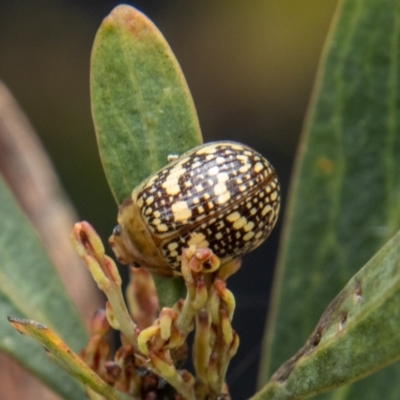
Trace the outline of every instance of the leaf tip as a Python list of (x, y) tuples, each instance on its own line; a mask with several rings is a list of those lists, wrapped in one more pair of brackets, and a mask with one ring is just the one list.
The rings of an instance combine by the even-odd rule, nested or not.
[(19, 318), (8, 316), (7, 318), (11, 325), (17, 330), (21, 333), (26, 333), (26, 327), (32, 327), (38, 330), (43, 330), (48, 328), (44, 325), (32, 320)]
[(153, 25), (149, 19), (142, 13), (138, 10), (131, 6), (127, 5), (119, 5), (113, 9), (109, 15), (104, 19), (102, 23), (103, 27), (122, 27), (128, 30), (133, 36), (137, 36), (142, 33), (151, 25)]

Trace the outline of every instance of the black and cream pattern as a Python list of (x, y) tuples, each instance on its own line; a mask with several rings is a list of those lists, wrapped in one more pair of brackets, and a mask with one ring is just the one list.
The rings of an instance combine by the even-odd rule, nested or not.
[(209, 247), (221, 260), (222, 264), (239, 257), (260, 245), (268, 236), (276, 222), (280, 205), (280, 189), (277, 176), (271, 164), (261, 155), (250, 148), (241, 144), (232, 142), (216, 142), (200, 146), (182, 155), (140, 185), (132, 194), (133, 201), (138, 205), (142, 218), (158, 245), (169, 266), (174, 269), (179, 268), (182, 249), (194, 244), (200, 247)]

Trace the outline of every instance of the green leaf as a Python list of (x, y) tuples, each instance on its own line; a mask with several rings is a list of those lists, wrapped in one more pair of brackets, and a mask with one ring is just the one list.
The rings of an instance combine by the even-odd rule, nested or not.
[(91, 96), (93, 117), (102, 161), (109, 183), (118, 204), (130, 195), (134, 187), (146, 178), (167, 164), (167, 156), (173, 154), (180, 154), (200, 144), (202, 140), (197, 116), (189, 90), (178, 63), (163, 36), (149, 19), (137, 10), (127, 5), (119, 5), (104, 20), (97, 33), (93, 47), (91, 65)]
[(351, 280), (327, 308), (306, 344), (296, 355), (282, 366), (273, 376), (271, 380), (254, 399), (301, 399), (337, 387), (345, 382), (349, 383), (374, 372), (400, 359), (400, 282), (400, 232), (377, 253)]
[(50, 329), (46, 326), (31, 320), (11, 318), (8, 319), (11, 325), (21, 333), (33, 339), (43, 346), (50, 355), (51, 360), (61, 367), (77, 379), (88, 386), (97, 393), (104, 395), (109, 400), (132, 400), (132, 397), (118, 391), (100, 378), (92, 369), (88, 367), (80, 357), (76, 354)]
[[(91, 65), (91, 97), (93, 117), (103, 166), (112, 191), (118, 204), (130, 195), (135, 186), (167, 164), (168, 155), (181, 154), (203, 142), (195, 108), (187, 85), (179, 65), (163, 36), (148, 18), (132, 7), (125, 5), (120, 5), (104, 20), (97, 33), (93, 47)], [(178, 299), (184, 296), (184, 286), (181, 279), (176, 279), (166, 284), (161, 278), (156, 281), (160, 302), (164, 305), (171, 305)]]
[(81, 321), (66, 292), (40, 241), (26, 218), (16, 204), (14, 199), (1, 178), (0, 179), (0, 218), (2, 225), (0, 232), (0, 307), (1, 311), (0, 322), (0, 349), (17, 360), (25, 367), (47, 384), (51, 388), (65, 398), (74, 399), (85, 399), (86, 397), (81, 386), (63, 371), (55, 371), (53, 366), (48, 360), (41, 347), (24, 337), (16, 333), (7, 320), (7, 316), (27, 318), (34, 318), (50, 326), (76, 351), (80, 350), (85, 344), (87, 336)]
[[(385, 2), (379, 0), (343, 0), (340, 4), (331, 35), (328, 40), (312, 104), (300, 146), (300, 151), (292, 187), (273, 296), (273, 306), (268, 325), (260, 374), (260, 384), (266, 383), (269, 375), (303, 345), (325, 308), (350, 278), (400, 227), (400, 142), (399, 125), (400, 105), (399, 64), (400, 0)], [(370, 378), (339, 391), (324, 395), (323, 399), (357, 399), (398, 398), (400, 365), (396, 365)]]

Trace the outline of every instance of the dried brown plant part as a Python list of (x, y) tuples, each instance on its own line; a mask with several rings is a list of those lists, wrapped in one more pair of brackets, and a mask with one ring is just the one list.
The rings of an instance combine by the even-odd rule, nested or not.
[(81, 314), (88, 327), (92, 314), (100, 306), (99, 295), (87, 270), (82, 268), (81, 261), (71, 246), (69, 238), (71, 227), (77, 218), (72, 207), (61, 188), (51, 163), (41, 144), (29, 122), (4, 84), (0, 80), (0, 173), (7, 183), (19, 204), (32, 223), (59, 273), (63, 282)]
[(61, 400), (61, 398), (44, 385), (34, 376), (25, 370), (13, 359), (5, 354), (0, 353), (0, 374), (1, 378), (0, 393), (0, 399), (5, 400), (29, 399), (52, 400)]
[[(87, 325), (93, 312), (99, 305), (99, 298), (89, 274), (82, 268), (78, 257), (70, 245), (69, 236), (70, 229), (76, 217), (72, 208), (62, 191), (50, 161), (43, 149), (31, 125), (4, 84), (0, 80), (0, 172), (10, 188), (19, 204), (32, 223), (58, 271), (63, 282)], [(0, 374), (2, 381), (0, 388), (0, 399), (5, 400), (11, 400), (32, 398), (32, 392), (38, 399), (47, 400), (55, 400), (60, 398), (12, 359), (4, 354), (0, 354)]]

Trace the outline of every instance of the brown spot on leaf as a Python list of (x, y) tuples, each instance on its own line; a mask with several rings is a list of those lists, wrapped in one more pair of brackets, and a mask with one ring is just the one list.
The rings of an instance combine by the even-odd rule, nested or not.
[(356, 287), (354, 293), (355, 301), (358, 302), (362, 299), (362, 286), (360, 281), (358, 281), (356, 285)]
[(313, 348), (317, 347), (319, 344), (321, 340), (322, 335), (320, 331), (316, 332), (313, 336), (312, 334), (312, 338), (311, 343)]
[(342, 331), (345, 327), (347, 321), (348, 313), (346, 312), (344, 312), (341, 317), (339, 324), (339, 331)]
[(334, 168), (334, 164), (333, 161), (326, 157), (319, 157), (317, 160), (317, 168), (324, 173), (324, 174), (329, 175), (333, 172)]

